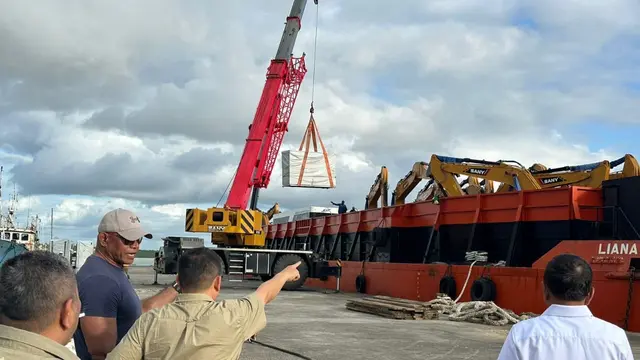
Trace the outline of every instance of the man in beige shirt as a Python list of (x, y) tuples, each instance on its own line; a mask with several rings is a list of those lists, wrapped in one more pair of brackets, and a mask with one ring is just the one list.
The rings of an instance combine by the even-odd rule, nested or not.
[(74, 271), (67, 260), (60, 256), (50, 252), (38, 251), (29, 251), (7, 260), (0, 270), (0, 359), (9, 360), (49, 359), (78, 360), (77, 356), (65, 346), (70, 341), (77, 326), (80, 312), (80, 303)]
[(151, 360), (184, 359), (197, 360), (201, 359), (232, 360), (239, 359), (243, 343), (265, 327), (266, 321), (264, 306), (275, 298), (287, 281), (296, 281), (300, 276), (297, 268), (301, 262), (291, 265), (260, 286), (257, 290), (244, 298), (232, 300), (215, 301), (221, 289), (221, 269), (222, 259), (210, 248), (199, 248), (185, 252), (179, 259), (177, 280), (181, 289), (181, 293), (174, 302), (143, 314), (109, 355), (106, 360)]

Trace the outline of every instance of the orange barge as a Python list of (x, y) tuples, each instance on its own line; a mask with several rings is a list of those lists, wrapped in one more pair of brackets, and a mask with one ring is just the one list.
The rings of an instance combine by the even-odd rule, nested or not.
[[(636, 269), (640, 269), (640, 237), (636, 229), (640, 229), (640, 176), (606, 181), (601, 189), (577, 187), (466, 196), (444, 199), (438, 204), (420, 202), (272, 225), (267, 228), (267, 245), (273, 249), (310, 249), (333, 262), (341, 264), (340, 290), (426, 301), (433, 299), (439, 291), (455, 298), (461, 294), (461, 301), (492, 300), (498, 305), (516, 312), (542, 312), (545, 308), (542, 296), (542, 282), (544, 267), (553, 256), (562, 253), (574, 253), (586, 259), (593, 268), (596, 294), (590, 306), (595, 315), (631, 331), (640, 332), (640, 295)], [(333, 289), (337, 286), (335, 277), (323, 280), (309, 279), (305, 285)]]

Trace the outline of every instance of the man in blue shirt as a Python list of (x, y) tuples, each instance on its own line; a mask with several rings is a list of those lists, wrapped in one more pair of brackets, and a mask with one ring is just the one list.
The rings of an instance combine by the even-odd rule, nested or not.
[(331, 202), (334, 206), (338, 206), (338, 212), (339, 214), (343, 214), (347, 212), (347, 207), (344, 200), (342, 200), (341, 203), (337, 203)]
[(74, 335), (74, 340), (77, 354), (80, 359), (104, 359), (122, 338), (142, 313), (151, 309), (160, 307), (173, 301), (178, 294), (176, 283), (172, 286), (149, 298), (141, 301), (137, 295), (124, 270), (128, 266), (132, 264), (143, 238), (151, 239), (152, 235), (143, 230), (139, 219), (133, 212), (123, 209), (116, 209), (105, 214), (99, 225), (95, 253), (89, 257), (77, 273), (78, 288), (84, 314)]

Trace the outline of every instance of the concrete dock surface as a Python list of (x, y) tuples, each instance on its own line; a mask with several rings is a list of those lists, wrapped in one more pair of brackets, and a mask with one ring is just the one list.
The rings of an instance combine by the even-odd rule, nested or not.
[[(441, 360), (466, 359), (483, 360), (496, 359), (509, 328), (443, 320), (394, 320), (348, 310), (344, 307), (347, 300), (358, 296), (358, 294), (347, 294), (315, 289), (304, 289), (295, 292), (282, 291), (276, 299), (266, 307), (268, 325), (258, 336), (258, 341), (301, 354), (314, 360), (333, 359), (339, 358), (353, 360), (367, 359), (390, 360), (402, 359)], [(153, 285), (153, 270), (149, 267), (133, 267), (128, 271), (141, 299), (152, 295), (171, 283), (175, 276), (159, 276), (158, 282), (166, 285)], [(245, 343), (241, 358), (245, 360), (295, 360), (301, 358), (255, 344)], [(249, 293), (259, 286), (259, 281), (247, 281), (242, 283), (223, 283), (220, 299), (240, 297)], [(640, 358), (640, 334), (628, 333), (629, 338), (636, 358)]]

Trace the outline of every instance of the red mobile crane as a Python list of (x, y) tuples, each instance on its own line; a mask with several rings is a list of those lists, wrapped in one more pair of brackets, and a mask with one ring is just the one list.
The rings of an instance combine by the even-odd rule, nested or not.
[[(293, 57), (292, 52), (301, 24), (301, 19), (308, 0), (294, 0), (275, 58), (271, 60), (262, 94), (252, 123), (249, 128), (249, 133), (236, 174), (224, 207), (215, 207), (204, 210), (196, 208), (186, 209), (185, 232), (210, 232), (212, 241), (225, 263), (226, 271), (231, 281), (242, 281), (245, 274), (260, 275), (263, 279), (267, 279), (288, 265), (303, 260), (299, 269), (301, 276), (300, 280), (294, 283), (287, 284), (286, 288), (293, 289), (302, 286), (307, 277), (324, 277), (338, 274), (339, 269), (331, 266), (312, 251), (307, 249), (291, 250), (266, 249), (264, 228), (269, 222), (264, 213), (257, 209), (259, 190), (267, 187), (281, 146), (302, 81), (307, 72), (304, 57)], [(317, 6), (319, 0), (313, 0)]]

